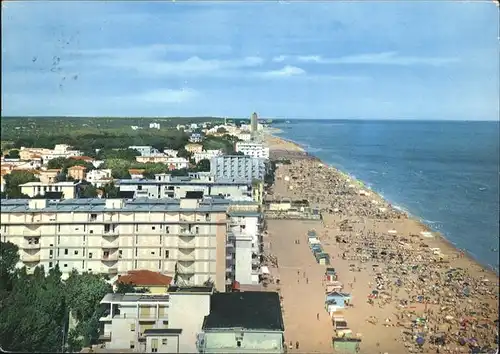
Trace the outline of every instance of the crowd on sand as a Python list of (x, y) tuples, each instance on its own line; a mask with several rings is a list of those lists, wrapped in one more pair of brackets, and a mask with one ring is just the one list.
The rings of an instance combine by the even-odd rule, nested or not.
[[(399, 339), (410, 353), (454, 353), (472, 352), (481, 353), (494, 352), (498, 342), (498, 275), (481, 266), (462, 251), (455, 248), (443, 238), (389, 203), (358, 181), (313, 157), (291, 159), (291, 164), (279, 165), (275, 177), (287, 187), (282, 197), (308, 201), (310, 205), (320, 207), (324, 229), (319, 237), (323, 243), (332, 245), (333, 256), (350, 262), (351, 271), (369, 273), (371, 292), (365, 299), (358, 299), (353, 301), (367, 301), (372, 307), (387, 308), (384, 318), (366, 315), (366, 320), (374, 325), (399, 328)], [(274, 149), (300, 151), (292, 142), (272, 140)], [(357, 285), (350, 283), (351, 288)]]

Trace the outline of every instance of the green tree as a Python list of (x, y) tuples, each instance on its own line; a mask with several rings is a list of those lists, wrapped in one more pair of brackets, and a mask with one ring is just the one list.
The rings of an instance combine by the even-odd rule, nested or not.
[(95, 198), (98, 196), (97, 189), (96, 187), (91, 184), (86, 184), (83, 188), (81, 193), (80, 196), (82, 198)]
[(222, 134), (224, 134), (228, 132), (227, 129), (224, 128), (224, 127), (220, 127), (217, 129), (217, 133)]
[(115, 293), (121, 294), (132, 293), (150, 293), (149, 289), (143, 287), (141, 288), (136, 288), (134, 283), (125, 283), (118, 281), (116, 285), (116, 288)]
[(119, 194), (119, 188), (115, 186), (116, 185), (112, 182), (103, 186), (102, 190), (105, 198), (117, 198)]
[(13, 159), (19, 159), (20, 157), (19, 150), (15, 149), (11, 149), (13, 150), (10, 150), (8, 154), (8, 158)]
[(209, 172), (210, 170), (210, 160), (206, 159), (201, 159), (196, 166), (196, 170), (200, 172)]
[(21, 188), (18, 186), (29, 182), (38, 181), (34, 174), (30, 172), (19, 170), (13, 171), (9, 174), (4, 177), (5, 183), (5, 192), (7, 197), (12, 198), (22, 198), (27, 197), (21, 193)]
[(2, 291), (12, 291), (12, 284), (15, 276), (15, 272), (16, 266), (20, 258), (18, 252), (18, 246), (10, 242), (0, 242), (0, 295)]

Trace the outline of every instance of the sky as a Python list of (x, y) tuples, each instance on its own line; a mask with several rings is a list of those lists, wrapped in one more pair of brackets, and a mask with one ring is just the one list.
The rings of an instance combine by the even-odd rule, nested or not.
[(499, 56), (498, 9), (493, 2), (418, 1), (302, 2), (182, 2), (82, 1), (24, 2), (2, 1), (2, 115), (59, 116), (201, 116), (249, 117), (254, 110), (264, 118), (341, 119), (404, 119), (499, 120)]

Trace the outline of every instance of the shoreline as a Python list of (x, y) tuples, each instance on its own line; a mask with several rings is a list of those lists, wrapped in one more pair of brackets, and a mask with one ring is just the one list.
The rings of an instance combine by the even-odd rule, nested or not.
[(433, 237), (427, 239), (432, 240), (441, 241), (441, 243), (445, 244), (446, 248), (451, 249), (455, 252), (461, 253), (473, 263), (498, 278), (500, 274), (500, 269), (496, 269), (493, 265), (489, 264), (485, 265), (481, 263), (466, 249), (461, 249), (446, 237), (445, 233), (432, 228), (432, 226), (427, 224), (423, 218), (413, 214), (404, 208), (394, 203), (377, 191), (371, 188), (368, 184), (363, 181), (358, 179), (347, 172), (342, 170), (337, 167), (330, 164), (326, 163), (312, 153), (307, 152), (306, 147), (300, 143), (291, 139), (284, 138), (274, 134), (284, 132), (278, 128), (279, 132), (265, 132), (265, 136), (271, 136), (275, 139), (281, 140), (285, 142), (285, 145), (294, 145), (296, 149), (302, 151), (316, 160), (328, 168), (333, 170), (340, 175), (361, 186), (372, 193), (380, 199), (384, 201), (394, 209), (406, 215), (408, 219), (414, 220), (416, 222), (426, 231), (432, 233)]

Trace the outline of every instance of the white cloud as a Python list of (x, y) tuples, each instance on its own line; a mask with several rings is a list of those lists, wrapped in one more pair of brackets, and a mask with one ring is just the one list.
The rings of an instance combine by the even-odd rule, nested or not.
[[(148, 76), (172, 76), (195, 75), (207, 75), (212, 76), (232, 74), (236, 71), (260, 66), (265, 62), (261, 57), (250, 56), (241, 58), (227, 59), (203, 59), (196, 55), (183, 60), (167, 60), (166, 57), (173, 51), (179, 51), (184, 52), (196, 49), (189, 46), (173, 47), (169, 45), (151, 45), (140, 47), (89, 49), (68, 53), (78, 56), (70, 62), (66, 61), (67, 65), (75, 67), (90, 66), (94, 69), (118, 69), (131, 71)], [(79, 55), (85, 58), (78, 58)]]
[(292, 76), (305, 75), (306, 71), (298, 67), (292, 66), (288, 66), (288, 65), (279, 70), (270, 71), (263, 73), (264, 76), (269, 77), (288, 77)]
[(299, 56), (295, 59), (300, 62), (304, 62), (324, 64), (361, 64), (384, 65), (406, 66), (417, 65), (440, 66), (458, 62), (459, 58), (445, 57), (426, 57), (406, 56), (402, 56), (393, 51), (393, 52), (370, 53), (332, 58), (325, 58), (316, 55), (312, 56)]
[(281, 55), (279, 56), (277, 56), (273, 58), (272, 59), (273, 62), (282, 62), (286, 60), (287, 58), (287, 56)]
[(176, 90), (172, 89), (162, 89), (149, 91), (136, 96), (131, 96), (132, 99), (143, 102), (156, 103), (164, 104), (177, 103), (182, 103), (187, 102), (191, 100), (199, 95), (199, 93), (192, 89), (181, 89)]

